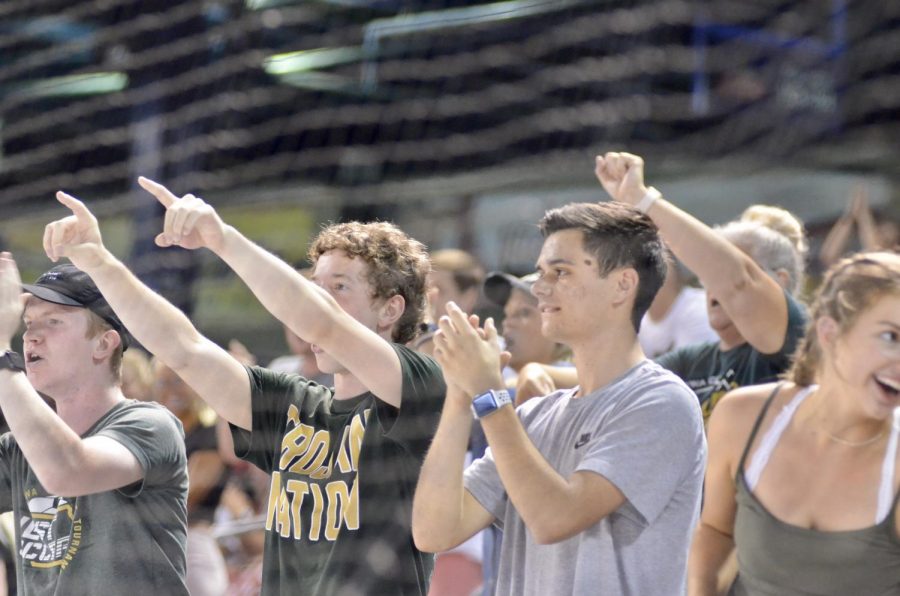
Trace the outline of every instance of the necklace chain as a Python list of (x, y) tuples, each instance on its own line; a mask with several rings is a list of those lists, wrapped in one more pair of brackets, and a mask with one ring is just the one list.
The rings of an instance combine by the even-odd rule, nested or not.
[[(883, 437), (891, 426), (884, 427), (872, 437), (859, 441), (851, 441), (835, 435), (828, 431), (822, 426), (814, 421), (814, 425), (829, 438), (828, 439), (836, 443), (851, 447), (863, 447), (874, 443)], [(815, 387), (815, 391), (817, 391), (819, 387)]]
[(826, 430), (822, 429), (822, 430), (830, 440), (851, 447), (862, 447), (874, 443), (886, 434), (887, 430), (884, 428), (873, 436), (862, 441), (850, 441), (832, 434)]

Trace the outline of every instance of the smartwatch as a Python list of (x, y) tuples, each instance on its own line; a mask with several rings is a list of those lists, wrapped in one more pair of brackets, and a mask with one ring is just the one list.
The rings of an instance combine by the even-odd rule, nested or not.
[(24, 372), (25, 370), (24, 360), (21, 354), (11, 351), (5, 351), (0, 357), (0, 370), (10, 370), (16, 372)]
[(477, 418), (482, 418), (490, 414), (506, 404), (512, 404), (512, 400), (507, 390), (490, 390), (477, 396), (473, 399), (472, 406), (473, 412)]

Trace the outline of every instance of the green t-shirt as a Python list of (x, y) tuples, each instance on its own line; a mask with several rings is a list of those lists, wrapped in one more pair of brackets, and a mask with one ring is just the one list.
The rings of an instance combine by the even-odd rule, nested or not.
[(401, 406), (399, 410), (368, 393), (346, 400), (333, 400), (333, 390), (295, 375), (277, 373), (257, 367), (249, 368), (252, 394), (252, 432), (231, 425), (236, 454), (272, 475), (265, 522), (266, 531), (262, 593), (272, 595), (426, 594), (433, 567), (433, 558), (415, 548), (411, 532), (412, 499), (421, 464), (438, 422), (446, 387), (439, 368), (431, 358), (395, 344), (403, 374)]
[(82, 436), (106, 436), (119, 442), (132, 452), (144, 470), (144, 480), (120, 489), (76, 497), (51, 496), (40, 484), (10, 432), (0, 437), (0, 510), (14, 512), (18, 593), (26, 595), (93, 596), (104, 594), (126, 594), (130, 596), (186, 595), (186, 511), (188, 482), (182, 424), (161, 405), (128, 400), (117, 404)]
[(657, 359), (657, 363), (678, 375), (697, 395), (706, 421), (721, 397), (726, 393), (738, 387), (772, 382), (789, 367), (792, 355), (799, 340), (804, 336), (807, 317), (804, 307), (785, 292), (788, 309), (788, 322), (784, 341), (780, 350), (772, 354), (762, 354), (747, 343), (723, 352), (717, 342), (706, 342), (688, 346), (668, 352)]

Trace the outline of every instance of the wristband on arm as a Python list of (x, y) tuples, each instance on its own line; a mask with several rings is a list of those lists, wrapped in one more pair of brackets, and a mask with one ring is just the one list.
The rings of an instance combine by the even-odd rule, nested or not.
[(651, 186), (647, 188), (647, 191), (643, 198), (635, 205), (635, 208), (646, 214), (650, 207), (658, 200), (662, 197), (661, 193), (655, 188)]

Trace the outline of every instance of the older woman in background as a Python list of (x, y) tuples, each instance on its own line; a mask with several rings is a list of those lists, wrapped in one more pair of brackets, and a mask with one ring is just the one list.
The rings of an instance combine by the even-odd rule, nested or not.
[(710, 324), (719, 340), (677, 349), (660, 357), (658, 362), (681, 377), (696, 394), (707, 418), (722, 395), (734, 388), (773, 380), (789, 366), (790, 356), (804, 331), (805, 311), (793, 295), (802, 281), (805, 243), (800, 222), (787, 211), (774, 207), (759, 207), (745, 214), (742, 219), (717, 229), (711, 228), (663, 198), (659, 192), (644, 184), (644, 162), (640, 157), (626, 153), (608, 153), (596, 159), (596, 176), (613, 199), (633, 205), (651, 217), (670, 249), (698, 278), (707, 291), (707, 310)]

